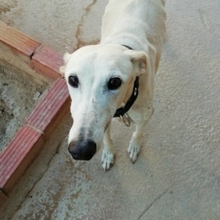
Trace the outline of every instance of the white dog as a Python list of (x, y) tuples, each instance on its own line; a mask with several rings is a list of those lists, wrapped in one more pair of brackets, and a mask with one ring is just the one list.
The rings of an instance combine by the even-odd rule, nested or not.
[(64, 59), (66, 64), (63, 68), (65, 77), (72, 102), (71, 105), (71, 112), (74, 122), (69, 134), (69, 151), (74, 159), (79, 160), (90, 160), (98, 149), (101, 147), (104, 139), (104, 147), (102, 157), (102, 165), (105, 170), (108, 170), (114, 162), (114, 157), (113, 144), (110, 135), (110, 125), (113, 117), (121, 117), (127, 125), (131, 122), (135, 123), (136, 129), (132, 136), (128, 149), (130, 159), (133, 163), (137, 158), (141, 145), (141, 139), (147, 123), (153, 113), (153, 102), (154, 76), (157, 71), (161, 55), (161, 49), (163, 42), (165, 31), (165, 23), (166, 17), (164, 9), (165, 0), (110, 0), (105, 10), (103, 20), (101, 40), (100, 44), (87, 46), (80, 48), (72, 54), (65, 54)]

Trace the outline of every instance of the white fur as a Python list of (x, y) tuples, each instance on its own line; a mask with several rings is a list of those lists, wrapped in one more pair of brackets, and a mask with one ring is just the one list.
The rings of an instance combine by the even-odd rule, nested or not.
[[(132, 136), (128, 149), (130, 160), (134, 163), (141, 148), (141, 140), (145, 127), (153, 112), (153, 102), (154, 76), (158, 68), (165, 31), (165, 21), (164, 0), (110, 0), (107, 6), (103, 17), (102, 34), (100, 44), (87, 46), (83, 47), (71, 54), (65, 55), (65, 76), (72, 101), (71, 106), (71, 112), (74, 122), (69, 134), (69, 143), (82, 137), (92, 139), (96, 144), (99, 149), (104, 141), (104, 148), (102, 158), (103, 169), (108, 170), (114, 162), (114, 154), (112, 141), (110, 135), (110, 127), (111, 121), (116, 109), (124, 105), (130, 97), (132, 91), (135, 78), (140, 75), (139, 96), (127, 114), (136, 125), (136, 129)], [(123, 82), (119, 89), (111, 91), (107, 89), (107, 81), (114, 76), (120, 77)], [(68, 84), (68, 77), (73, 74), (77, 75), (79, 80), (79, 88), (74, 88)], [(121, 45), (127, 45), (134, 49), (129, 50)]]

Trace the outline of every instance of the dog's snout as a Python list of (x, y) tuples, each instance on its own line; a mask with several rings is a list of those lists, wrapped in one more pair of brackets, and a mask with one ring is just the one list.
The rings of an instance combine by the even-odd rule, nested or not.
[(73, 141), (69, 144), (69, 148), (68, 149), (70, 153), (73, 158), (73, 159), (78, 160), (89, 160), (93, 157), (96, 152), (96, 144), (95, 142), (91, 140), (86, 140), (88, 141), (76, 141), (78, 142)]

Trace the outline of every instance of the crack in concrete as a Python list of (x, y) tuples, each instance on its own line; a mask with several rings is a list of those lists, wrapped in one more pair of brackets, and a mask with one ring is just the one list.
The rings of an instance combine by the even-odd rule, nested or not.
[(86, 7), (79, 23), (77, 26), (76, 33), (75, 35), (77, 40), (76, 49), (80, 48), (81, 47), (87, 45), (85, 44), (96, 43), (94, 42), (85, 42), (82, 40), (80, 40), (80, 37), (82, 29), (86, 16), (88, 16), (88, 15), (91, 10), (93, 5), (95, 5), (95, 4), (97, 0), (93, 0), (92, 3), (91, 3)]
[[(175, 179), (177, 180), (172, 183), (171, 184), (169, 188), (168, 188), (162, 193), (155, 198), (144, 210), (139, 216), (137, 219), (137, 220), (141, 220), (141, 219), (146, 212), (159, 200), (170, 190), (173, 186), (174, 185), (181, 180), (182, 177), (187, 175), (188, 172), (192, 172), (191, 171), (189, 168), (195, 167), (195, 166), (199, 160), (198, 158), (194, 163), (190, 164), (189, 167), (188, 167), (184, 170), (183, 174), (182, 174)], [(173, 193), (172, 190), (171, 192)]]
[(21, 208), (23, 204), (30, 194), (34, 188), (38, 183), (44, 176), (44, 175), (48, 170), (50, 166), (50, 164), (56, 154), (58, 154), (60, 146), (61, 147), (63, 143), (63, 141), (67, 138), (65, 137), (64, 137), (57, 146), (55, 152), (52, 156), (48, 162), (44, 171), (45, 172), (42, 172), (41, 176), (37, 179), (31, 188), (24, 197), (20, 203), (17, 209), (13, 212), (9, 218), (9, 220), (13, 219), (13, 218), (17, 211)]
[(207, 17), (204, 11), (200, 9), (198, 9), (198, 12), (202, 23), (206, 29), (209, 29), (207, 18)]
[(159, 200), (164, 196), (162, 195), (165, 195), (168, 191), (170, 189), (166, 189), (166, 190), (155, 198), (150, 204), (150, 205), (147, 206), (144, 210), (139, 216), (137, 219), (138, 220), (140, 220), (147, 211)]

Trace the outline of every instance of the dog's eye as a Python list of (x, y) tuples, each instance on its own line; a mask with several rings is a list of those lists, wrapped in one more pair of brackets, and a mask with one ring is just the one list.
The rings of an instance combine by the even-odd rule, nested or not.
[(109, 90), (114, 90), (118, 89), (121, 85), (122, 84), (122, 80), (118, 77), (113, 77), (115, 78), (111, 78), (108, 82), (107, 86)]
[(77, 88), (79, 83), (78, 77), (75, 75), (71, 75), (70, 77), (69, 75), (68, 81), (71, 86), (75, 88)]

